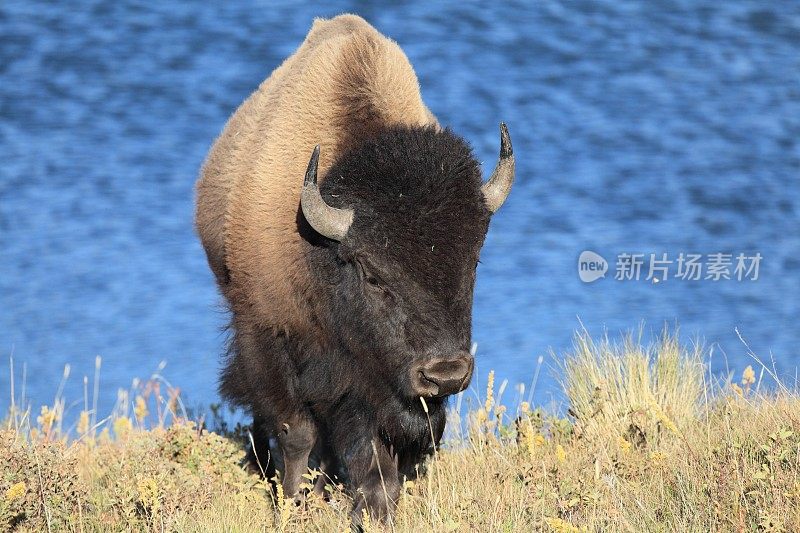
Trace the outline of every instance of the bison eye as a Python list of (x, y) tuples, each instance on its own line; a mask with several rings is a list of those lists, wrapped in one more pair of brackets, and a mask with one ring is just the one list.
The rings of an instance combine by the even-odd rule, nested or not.
[(369, 287), (371, 291), (378, 293), (390, 299), (393, 299), (393, 295), (382, 280), (376, 276), (368, 272), (362, 263), (357, 261), (356, 264), (360, 272), (361, 278), (367, 287)]
[(374, 276), (368, 275), (365, 278), (365, 280), (367, 285), (372, 292), (378, 294), (383, 298), (388, 301), (394, 301), (394, 296), (392, 293), (380, 279)]

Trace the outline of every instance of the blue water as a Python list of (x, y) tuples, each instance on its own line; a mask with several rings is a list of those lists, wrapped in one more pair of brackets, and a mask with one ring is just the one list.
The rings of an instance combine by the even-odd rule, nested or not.
[[(499, 120), (508, 121), (517, 155), (517, 180), (512, 195), (493, 221), (480, 265), (475, 299), (474, 332), (482, 377), (491, 368), (512, 384), (530, 380), (540, 354), (546, 358), (535, 399), (547, 403), (557, 389), (548, 350), (564, 352), (581, 321), (595, 336), (636, 327), (644, 320), (653, 331), (677, 322), (685, 339), (699, 336), (714, 347), (713, 370), (740, 369), (751, 362), (734, 330), (737, 326), (755, 353), (775, 359), (779, 371), (792, 376), (798, 363), (800, 294), (800, 2), (538, 2), (465, 7), (462, 2), (428, 3), (333, 2), (322, 8), (274, 2), (201, 4), (189, 2), (43, 2), (4, 0), (0, 10), (0, 409), (10, 402), (8, 360), (13, 353), (19, 396), (24, 365), (26, 396), (35, 406), (52, 401), (65, 363), (72, 364), (66, 397), (81, 400), (83, 375), (93, 376), (95, 356), (102, 355), (100, 414), (112, 407), (117, 387), (128, 387), (134, 377), (146, 378), (165, 359), (164, 373), (195, 406), (216, 401), (215, 382), (224, 338), (219, 329), (226, 321), (203, 253), (192, 229), (193, 185), (206, 151), (234, 108), (301, 42), (314, 17), (356, 11), (401, 44), (417, 70), (426, 102), (442, 121), (467, 138), (488, 167), (496, 160)], [(758, 281), (614, 281), (614, 256), (621, 252), (762, 254)], [(588, 248), (611, 262), (607, 277), (587, 285), (578, 279), (577, 257)]]

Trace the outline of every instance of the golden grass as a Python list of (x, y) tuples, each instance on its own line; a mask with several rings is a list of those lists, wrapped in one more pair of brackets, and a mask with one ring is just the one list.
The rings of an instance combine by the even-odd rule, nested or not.
[[(772, 394), (757, 389), (752, 368), (745, 369), (740, 383), (709, 384), (700, 348), (683, 349), (674, 336), (666, 335), (652, 346), (643, 346), (630, 337), (615, 345), (606, 339), (594, 342), (584, 333), (577, 335), (574, 350), (563, 359), (563, 380), (571, 415), (559, 418), (523, 403), (510, 412), (500, 405), (492, 383), (478, 411), (463, 414), (466, 430), (460, 439), (447, 443), (430, 464), (426, 477), (407, 483), (394, 522), (386, 527), (366, 519), (365, 530), (426, 531), (800, 531), (800, 397), (781, 386)], [(177, 401), (143, 393), (133, 397), (131, 414), (120, 408), (112, 418), (94, 428), (91, 413), (82, 416), (74, 433), (61, 431), (58, 405), (40, 411), (34, 424), (29, 413), (12, 413), (0, 434), (0, 530), (51, 531), (349, 531), (350, 498), (333, 486), (330, 501), (309, 498), (301, 508), (271, 493), (265, 483), (241, 469), (241, 443), (204, 431), (181, 417), (166, 423)]]
[(649, 346), (643, 346), (640, 340), (628, 334), (621, 343), (613, 343), (606, 337), (597, 342), (584, 332), (575, 338), (573, 353), (563, 360), (563, 387), (570, 401), (570, 412), (576, 420), (576, 425), (583, 437), (590, 440), (623, 437), (629, 440), (656, 439), (665, 431), (676, 433), (697, 419), (704, 393), (707, 389), (702, 349), (697, 345), (686, 351), (678, 342), (676, 337), (665, 332), (657, 342)]

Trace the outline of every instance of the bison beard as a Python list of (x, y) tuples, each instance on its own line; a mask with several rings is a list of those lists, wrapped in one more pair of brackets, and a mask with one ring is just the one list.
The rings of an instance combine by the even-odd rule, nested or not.
[[(471, 315), (476, 264), (491, 217), (508, 195), (514, 176), (514, 158), (507, 129), (501, 124), (500, 158), (488, 182), (482, 183), (480, 168), (466, 142), (440, 125), (421, 100), (416, 76), (401, 49), (357, 16), (343, 15), (328, 21), (317, 19), (303, 44), (236, 110), (210, 152), (197, 187), (196, 225), (210, 265), (232, 314), (229, 354), (221, 376), (220, 390), (224, 399), (253, 413), (251, 457), (270, 479), (279, 471), (286, 496), (299, 496), (302, 477), (310, 464), (319, 465), (328, 476), (338, 476), (354, 496), (353, 522), (359, 524), (364, 509), (380, 520), (392, 515), (405, 476), (413, 479), (444, 433), (447, 397), (466, 388), (472, 376)], [(314, 489), (321, 492), (324, 478)]]

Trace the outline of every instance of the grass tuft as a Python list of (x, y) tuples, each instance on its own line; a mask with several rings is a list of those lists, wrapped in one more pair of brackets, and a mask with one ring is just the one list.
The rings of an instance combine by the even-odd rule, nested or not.
[(646, 346), (641, 344), (641, 332), (638, 338), (630, 334), (617, 344), (605, 337), (595, 342), (585, 330), (576, 335), (572, 352), (563, 359), (562, 383), (570, 405), (570, 413), (575, 419), (576, 431), (588, 440), (603, 440), (621, 437), (638, 446), (657, 443), (664, 432), (678, 433), (697, 419), (706, 388), (702, 348), (696, 345), (688, 349), (680, 345), (676, 335), (665, 331), (657, 342)]

